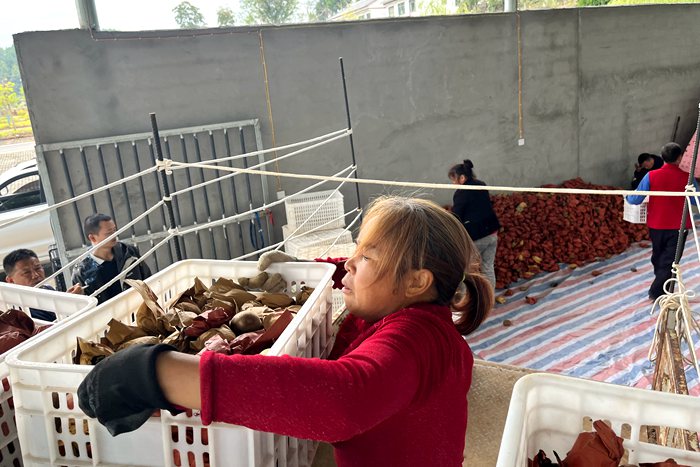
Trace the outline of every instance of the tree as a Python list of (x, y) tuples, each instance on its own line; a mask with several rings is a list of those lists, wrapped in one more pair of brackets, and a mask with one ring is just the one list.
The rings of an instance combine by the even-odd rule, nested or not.
[(227, 7), (221, 7), (217, 9), (217, 19), (219, 27), (234, 26), (235, 22), (234, 15), (233, 11)]
[(19, 103), (19, 99), (15, 90), (15, 84), (10, 81), (5, 81), (0, 84), (0, 114), (5, 117), (14, 130), (16, 129), (14, 121), (14, 114)]
[(175, 15), (175, 20), (181, 29), (193, 29), (205, 27), (204, 17), (198, 8), (187, 1), (183, 1), (172, 10)]
[(314, 7), (314, 18), (320, 21), (326, 20), (335, 14), (340, 11), (352, 2), (352, 0), (317, 0), (317, 1)]
[(244, 15), (244, 21), (248, 24), (282, 24), (290, 21), (296, 10), (298, 0), (242, 0), (241, 5)]

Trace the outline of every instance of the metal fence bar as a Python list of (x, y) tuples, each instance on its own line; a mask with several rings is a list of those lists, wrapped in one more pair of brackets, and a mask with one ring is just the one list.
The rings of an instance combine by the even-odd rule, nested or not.
[[(87, 160), (85, 152), (84, 147), (80, 147), (79, 151), (82, 164), (85, 174), (85, 179), (87, 186), (87, 191), (92, 191), (93, 189), (90, 172), (87, 164)], [(90, 196), (90, 200), (92, 208), (92, 214), (93, 214), (98, 212), (96, 203), (94, 195)]]
[[(222, 231), (226, 248), (227, 258), (232, 258), (232, 253), (230, 245), (228, 238), (228, 225), (222, 226)], [(221, 182), (217, 183), (219, 198), (221, 201), (221, 219), (225, 218), (225, 204), (222, 186)], [(209, 137), (212, 159), (215, 160), (217, 159), (216, 146), (213, 133), (212, 131), (209, 131)]]
[[(89, 139), (47, 144), (40, 145), (41, 149), (45, 152), (63, 149), (67, 147), (73, 147), (73, 148), (103, 144), (110, 144), (122, 142), (129, 142), (137, 140), (147, 140), (152, 137), (152, 133), (148, 132), (132, 134), (106, 138)], [(258, 118), (239, 121), (208, 125), (190, 127), (160, 131), (159, 133), (162, 138), (198, 132), (221, 130), (228, 128), (244, 126), (253, 126), (258, 122)]]
[[(175, 198), (170, 202), (170, 206), (166, 206), (166, 210), (170, 219), (170, 228), (182, 225), (180, 209), (180, 204)], [(164, 170), (161, 177), (162, 181), (163, 193), (167, 193), (166, 197), (170, 197), (171, 191), (177, 191), (174, 174), (170, 174), (170, 180), (168, 180), (168, 175)], [(178, 238), (175, 238), (173, 244), (175, 256), (178, 260), (188, 256), (186, 243), (183, 239), (182, 243)], [(167, 157), (172, 160), (172, 158), (168, 137), (162, 137), (167, 153)], [(154, 145), (157, 151), (161, 144), (159, 139)], [(172, 186), (172, 190), (170, 190), (170, 186)]]
[[(195, 197), (193, 192), (190, 192), (190, 200), (192, 204), (193, 213), (194, 219), (194, 224), (197, 224), (199, 222), (198, 211), (199, 211), (196, 207)], [(181, 133), (180, 138), (181, 148), (184, 162), (189, 162), (189, 157), (187, 152), (185, 138)], [(204, 258), (203, 251), (202, 243), (198, 231), (196, 237), (196, 241), (198, 248), (199, 254), (199, 258)], [(186, 177), (188, 186), (192, 186), (191, 169), (186, 169), (185, 172)], [(183, 243), (187, 243), (183, 236)]]
[[(117, 164), (118, 174), (120, 179), (125, 179), (125, 174), (121, 152), (119, 145), (116, 142), (114, 145)], [(133, 220), (133, 213), (132, 213), (128, 190), (126, 183), (121, 185), (124, 198), (124, 202), (127, 212), (128, 218)], [(136, 226), (133, 226), (131, 230), (132, 230), (132, 237), (136, 236)]]
[[(67, 182), (68, 194), (71, 199), (75, 197), (74, 185), (70, 173), (67, 163), (66, 157), (64, 151), (60, 149), (59, 153)], [(77, 224), (78, 224), (81, 234), (81, 238), (83, 237), (82, 232), (82, 223), (83, 221), (81, 217), (77, 203), (72, 203)], [(59, 251), (66, 249), (64, 248), (59, 248)], [(48, 180), (48, 173), (47, 178)]]
[[(240, 212), (240, 208), (238, 203), (238, 199), (234, 177), (229, 178), (233, 195), (234, 214)], [(243, 229), (240, 222), (237, 222), (239, 241), (240, 241), (241, 253), (245, 253), (245, 246), (243, 234)], [(225, 145), (227, 154), (231, 154), (229, 135), (229, 131), (225, 128), (224, 133)], [(233, 161), (229, 159), (228, 164), (231, 168), (234, 168)]]
[[(96, 150), (101, 163), (99, 164), (100, 166), (101, 172), (103, 179), (105, 185), (110, 184), (107, 176), (106, 167), (104, 163), (104, 157), (101, 145), (97, 145)], [(113, 202), (111, 191), (107, 189), (106, 193), (106, 197), (109, 205), (110, 215), (113, 219), (116, 224), (117, 220)]]
[[(204, 197), (206, 209), (207, 218), (207, 222), (211, 222), (212, 218), (210, 201), (209, 200), (208, 188), (206, 185), (202, 191)], [(193, 134), (194, 145), (195, 149), (195, 162), (202, 162), (202, 160), (199, 142), (197, 134)], [(216, 251), (215, 240), (214, 233), (212, 229), (208, 229), (211, 239), (211, 250), (215, 258), (217, 256)], [(206, 180), (204, 173), (204, 171), (201, 167), (199, 170), (202, 183)]]

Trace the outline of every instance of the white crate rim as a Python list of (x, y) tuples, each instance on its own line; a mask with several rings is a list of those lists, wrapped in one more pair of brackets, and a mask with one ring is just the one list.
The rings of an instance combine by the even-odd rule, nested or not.
[[(8, 366), (18, 368), (35, 367), (39, 366), (47, 368), (70, 369), (88, 373), (93, 367), (82, 365), (36, 362), (27, 361), (22, 359), (21, 354), (34, 346), (41, 345), (44, 341), (49, 340), (55, 332), (64, 332), (79, 325), (80, 321), (89, 319), (100, 312), (106, 304), (113, 300), (118, 300), (121, 296), (117, 296), (92, 310), (81, 314), (80, 319), (67, 321), (59, 328), (52, 327), (37, 335), (35, 340), (28, 346), (21, 345), (8, 352), (7, 362)], [(144, 281), (147, 284), (155, 282), (158, 278), (158, 274), (165, 274), (179, 265), (187, 263), (193, 264), (198, 263), (202, 264), (215, 262), (222, 263), (251, 263), (242, 261), (220, 260), (209, 260), (194, 259), (177, 262)], [(290, 337), (293, 332), (292, 321), (270, 349), (269, 355), (275, 355), (274, 351), (279, 349), (284, 341)], [(330, 280), (336, 267), (331, 263), (314, 262), (296, 262), (292, 264), (307, 264), (319, 269), (323, 268), (327, 269), (326, 275)], [(309, 304), (322, 293), (321, 288), (316, 288), (307, 301)], [(295, 319), (301, 320), (303, 316), (302, 311), (308, 312), (308, 307), (302, 309), (296, 314)], [(132, 288), (122, 293), (137, 293)], [(273, 264), (267, 271), (272, 271), (277, 268)], [(275, 263), (281, 265), (287, 263)], [(105, 321), (105, 327), (109, 324)], [(166, 305), (161, 302), (161, 306)]]
[[(517, 381), (514, 386), (499, 452), (497, 467), (515, 467), (517, 458), (522, 446), (515, 443), (520, 441), (527, 416), (526, 404), (529, 391), (537, 387), (546, 385), (589, 395), (594, 394), (601, 394), (608, 395), (622, 399), (634, 399), (675, 408), (685, 411), (694, 410), (700, 411), (700, 399), (692, 396), (676, 394), (624, 386), (554, 374), (542, 373), (535, 373), (524, 376)], [(654, 418), (649, 418), (639, 422), (640, 425), (659, 426), (671, 426), (677, 428), (682, 428), (700, 432), (700, 417), (690, 426), (679, 426), (676, 422)], [(627, 450), (630, 444), (640, 444), (649, 450), (659, 450), (661, 457), (673, 452), (687, 454), (691, 452), (639, 441), (635, 443), (625, 438), (623, 444)], [(545, 446), (539, 446), (550, 455), (552, 449)], [(700, 453), (693, 451), (693, 455), (697, 455), (700, 461)], [(645, 412), (644, 417), (653, 417)], [(525, 452), (525, 458), (532, 454)], [(666, 458), (659, 458), (659, 462)], [(616, 417), (611, 414), (611, 419)]]

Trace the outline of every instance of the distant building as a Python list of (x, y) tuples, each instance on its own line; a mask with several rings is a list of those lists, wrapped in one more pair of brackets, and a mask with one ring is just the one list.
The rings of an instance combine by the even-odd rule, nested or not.
[[(361, 20), (381, 18), (396, 17), (422, 16), (426, 13), (421, 11), (424, 0), (360, 0), (353, 3), (329, 19), (333, 21), (340, 21)], [(454, 0), (448, 0), (447, 3), (448, 12), (451, 5), (454, 9)]]

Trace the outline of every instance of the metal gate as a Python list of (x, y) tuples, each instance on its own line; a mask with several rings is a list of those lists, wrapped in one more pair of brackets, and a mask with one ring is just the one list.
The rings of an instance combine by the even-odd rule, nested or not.
[[(151, 132), (37, 146), (37, 162), (49, 205), (70, 199), (110, 183), (118, 181), (157, 165)], [(168, 174), (169, 186), (172, 193), (226, 175), (232, 176), (172, 197), (177, 228), (199, 225), (263, 206), (268, 202), (268, 188), (266, 176), (247, 175), (189, 167)], [(109, 214), (120, 228), (163, 199), (163, 187), (158, 173), (154, 171), (145, 175), (51, 211), (51, 222), (60, 258), (63, 264), (82, 253), (89, 244), (83, 232), (83, 220), (95, 212)], [(179, 241), (184, 258), (230, 259), (260, 248), (270, 243), (270, 224), (264, 210), (222, 225), (174, 237), (167, 248), (159, 248), (147, 261), (154, 272), (164, 268), (176, 261), (173, 242)], [(240, 121), (160, 131), (160, 137), (164, 158), (180, 162), (202, 162), (263, 149), (258, 119)], [(139, 247), (141, 251), (147, 250), (167, 235), (168, 223), (164, 208), (154, 211), (131, 227), (129, 237), (121, 236), (121, 240)], [(249, 167), (247, 158), (227, 162), (229, 167)], [(255, 163), (264, 163), (264, 154), (254, 155)]]

